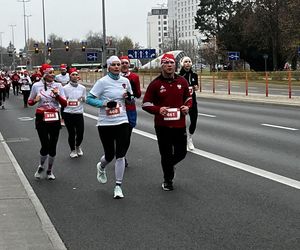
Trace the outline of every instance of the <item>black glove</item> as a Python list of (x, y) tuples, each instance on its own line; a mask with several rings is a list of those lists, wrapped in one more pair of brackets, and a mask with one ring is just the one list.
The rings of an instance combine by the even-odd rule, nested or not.
[(106, 106), (109, 108), (115, 108), (117, 106), (117, 102), (113, 101), (108, 101), (110, 102), (107, 102)]
[(127, 98), (126, 99), (130, 101), (132, 99), (133, 95), (128, 91), (127, 92)]

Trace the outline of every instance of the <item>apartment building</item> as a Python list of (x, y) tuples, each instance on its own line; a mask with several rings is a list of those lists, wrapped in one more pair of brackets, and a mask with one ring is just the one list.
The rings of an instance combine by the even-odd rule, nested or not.
[(157, 54), (162, 54), (163, 50), (163, 45), (166, 40), (168, 37), (168, 29), (169, 25), (168, 20), (168, 7), (163, 4), (157, 7), (153, 7), (149, 13), (148, 12), (147, 23), (147, 44), (148, 48), (151, 48), (156, 49)]

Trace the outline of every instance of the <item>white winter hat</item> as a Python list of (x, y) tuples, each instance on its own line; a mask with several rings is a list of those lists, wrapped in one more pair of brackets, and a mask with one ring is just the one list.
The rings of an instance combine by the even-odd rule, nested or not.
[(120, 58), (114, 55), (110, 57), (107, 59), (107, 67), (111, 66), (112, 62), (117, 62), (121, 63), (120, 59), (118, 59)]
[(191, 61), (190, 57), (186, 56), (182, 58), (180, 62), (181, 66), (183, 66), (185, 61), (190, 61), (190, 64), (192, 64), (192, 59)]

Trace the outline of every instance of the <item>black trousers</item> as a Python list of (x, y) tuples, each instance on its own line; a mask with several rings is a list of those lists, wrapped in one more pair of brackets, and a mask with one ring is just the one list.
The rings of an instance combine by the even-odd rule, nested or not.
[(129, 132), (130, 128), (128, 123), (122, 123), (124, 124), (109, 126), (98, 126), (98, 130), (99, 134), (104, 150), (105, 157), (106, 161), (110, 162), (111, 161), (116, 157), (116, 159), (120, 158), (125, 157), (126, 154), (129, 146)]
[(27, 106), (28, 99), (30, 95), (30, 90), (22, 90), (23, 98), (24, 106), (28, 107)]
[(41, 144), (40, 155), (44, 156), (48, 155), (52, 157), (56, 156), (56, 149), (59, 136), (59, 133), (61, 128), (60, 121), (48, 122), (44, 122), (43, 119), (43, 115), (37, 114), (36, 115), (36, 119), (35, 124), (36, 122), (36, 127)]
[(0, 105), (4, 104), (2, 103), (5, 102), (6, 93), (6, 89), (4, 88), (2, 89), (0, 89)]
[(193, 102), (192, 106), (189, 110), (190, 124), (189, 129), (188, 129), (190, 134), (194, 134), (195, 130), (196, 130), (196, 126), (198, 117), (198, 113), (197, 102), (195, 93), (193, 93), (192, 100), (193, 98)]
[(80, 146), (83, 140), (84, 130), (84, 119), (83, 114), (76, 114), (68, 113), (64, 112), (64, 118), (66, 127), (68, 131), (68, 141), (71, 151), (75, 150), (75, 146), (76, 147)]
[(13, 93), (14, 95), (18, 95), (19, 89), (19, 83), (17, 82), (12, 82), (13, 88)]
[(187, 147), (186, 149), (187, 139), (186, 128), (173, 128), (156, 126), (155, 129), (157, 137), (159, 149), (161, 157), (161, 163), (163, 171), (164, 177), (164, 181), (171, 184), (174, 177), (174, 166), (178, 163), (184, 159), (187, 153)]

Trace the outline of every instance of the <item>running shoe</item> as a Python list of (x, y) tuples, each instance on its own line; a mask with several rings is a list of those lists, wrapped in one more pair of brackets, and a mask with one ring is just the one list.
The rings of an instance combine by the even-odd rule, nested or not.
[(70, 154), (70, 157), (73, 158), (77, 158), (78, 156), (77, 151), (76, 150), (72, 150)]
[(168, 183), (164, 182), (162, 184), (162, 189), (165, 191), (170, 191), (174, 190), (173, 184), (172, 183)]
[(83, 152), (80, 146), (78, 146), (77, 148), (76, 146), (76, 151), (78, 156), (82, 156), (83, 154)]
[(44, 176), (44, 168), (40, 165), (39, 165), (36, 172), (35, 171), (34, 177), (37, 179), (42, 179)]
[(50, 180), (55, 180), (55, 177), (52, 171), (47, 171), (47, 179)]
[(187, 148), (192, 151), (193, 150), (195, 149), (192, 139), (191, 135), (190, 137), (187, 138)]
[(121, 187), (122, 186), (116, 185), (114, 189), (114, 199), (119, 199), (124, 198), (124, 197)]
[(105, 169), (102, 169), (101, 166), (101, 162), (98, 162), (97, 167), (97, 178), (98, 182), (102, 183), (103, 184), (107, 183), (107, 177)]

